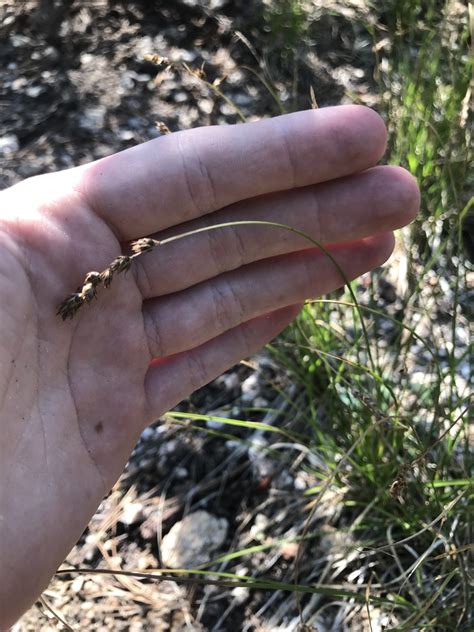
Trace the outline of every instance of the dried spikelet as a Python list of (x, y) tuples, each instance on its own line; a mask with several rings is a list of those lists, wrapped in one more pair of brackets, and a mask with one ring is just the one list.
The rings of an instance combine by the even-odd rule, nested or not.
[(390, 486), (389, 491), (390, 495), (401, 503), (403, 504), (405, 501), (404, 497), (406, 492), (407, 486), (407, 480), (411, 469), (410, 465), (405, 464), (401, 466), (397, 476)]
[(108, 268), (102, 272), (101, 275), (101, 280), (103, 283), (105, 288), (109, 287), (112, 281), (113, 275), (112, 271)]
[(84, 302), (84, 299), (81, 293), (77, 292), (70, 295), (60, 304), (56, 313), (61, 316), (63, 321), (68, 318), (72, 319)]
[(318, 107), (319, 107), (317, 102), (315, 93), (314, 89), (312, 85), (310, 85), (310, 97), (312, 109), (318, 109)]
[(217, 88), (226, 80), (227, 76), (226, 74), (225, 74), (221, 76), (214, 79), (214, 80), (212, 83), (212, 87)]
[(95, 298), (97, 298), (97, 294), (96, 287), (91, 283), (87, 283), (85, 284), (84, 284), (80, 293), (82, 298), (84, 302), (89, 303)]
[(157, 121), (155, 124), (156, 127), (160, 133), (165, 134), (169, 134), (173, 133), (171, 131), (166, 124), (162, 121)]
[(193, 75), (199, 79), (205, 80), (206, 78), (206, 74), (204, 70), (204, 68), (205, 62), (203, 62), (200, 68), (196, 69), (189, 69), (186, 64), (186, 69), (190, 70), (192, 75)]
[(148, 252), (152, 250), (155, 246), (159, 245), (160, 241), (150, 238), (143, 238), (131, 243), (132, 252), (135, 254), (140, 254)]
[(153, 63), (157, 65), (165, 65), (163, 64), (171, 65), (171, 62), (169, 58), (161, 56), (157, 54), (145, 54), (144, 56), (144, 60)]
[(396, 478), (390, 486), (389, 491), (390, 495), (401, 502), (403, 502), (403, 497), (406, 490), (406, 480), (400, 478)]
[(85, 275), (84, 285), (89, 283), (93, 285), (95, 287), (102, 281), (100, 273), (96, 271), (92, 271), (88, 273)]
[(128, 270), (131, 266), (132, 262), (132, 258), (129, 256), (121, 255), (112, 261), (109, 267), (100, 273), (100, 280), (104, 285), (104, 287), (108, 288), (113, 280), (114, 275)]
[(132, 260), (130, 256), (125, 255), (121, 255), (112, 261), (108, 269), (113, 273), (119, 273), (128, 271), (132, 264)]

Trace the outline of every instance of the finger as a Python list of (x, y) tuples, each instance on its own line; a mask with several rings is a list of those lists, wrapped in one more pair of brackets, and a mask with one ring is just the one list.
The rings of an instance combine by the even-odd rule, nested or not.
[[(225, 274), (178, 293), (145, 302), (143, 311), (145, 326), (151, 357), (163, 357), (184, 351), (201, 344), (242, 323), (268, 312), (324, 294), (343, 285), (345, 281), (339, 269), (329, 257), (319, 249), (313, 249), (261, 261)], [(347, 278), (351, 280), (385, 261), (393, 250), (393, 236), (391, 232), (357, 242), (332, 247), (332, 254)]]
[(208, 213), (238, 201), (260, 195), (329, 180), (363, 170), (376, 164), (385, 150), (386, 132), (382, 120), (374, 111), (361, 106), (349, 105), (300, 112), (247, 124), (199, 128), (161, 137), (78, 169), (79, 189), (95, 210), (114, 230), (120, 239), (125, 240), (143, 236)]
[[(244, 220), (270, 221), (285, 224), (302, 231), (322, 244), (355, 240), (400, 227), (413, 219), (419, 207), (419, 194), (415, 179), (406, 171), (397, 167), (376, 167), (365, 172), (322, 184), (261, 197), (238, 203), (212, 214), (212, 224)], [(231, 227), (200, 233), (156, 248), (148, 254), (137, 259), (135, 268), (136, 280), (145, 299), (176, 292), (235, 268), (266, 258), (313, 247), (310, 241), (290, 231), (269, 226), (248, 225)], [(174, 234), (190, 231), (210, 224), (208, 216), (185, 224), (165, 233), (157, 235), (158, 239)]]
[(303, 305), (299, 304), (281, 309), (244, 323), (194, 349), (152, 363), (146, 376), (145, 387), (149, 410), (148, 423), (157, 418), (195, 390), (203, 386), (244, 358), (254, 353), (278, 334), (295, 318)]

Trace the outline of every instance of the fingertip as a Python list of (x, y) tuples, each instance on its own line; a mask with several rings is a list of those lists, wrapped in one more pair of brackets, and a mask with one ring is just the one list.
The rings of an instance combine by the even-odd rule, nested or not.
[(354, 127), (358, 128), (359, 139), (363, 144), (367, 156), (373, 166), (382, 158), (386, 150), (388, 138), (387, 128), (381, 116), (374, 110), (366, 106), (353, 104), (353, 105), (340, 106), (346, 108), (353, 120)]
[(378, 113), (366, 106), (351, 104), (325, 108), (313, 111), (315, 115), (319, 112), (323, 122), (331, 128), (329, 136), (333, 139), (334, 146), (340, 151), (348, 168), (348, 173), (354, 173), (372, 167), (377, 164), (384, 154), (386, 149), (388, 135), (384, 121)]
[(383, 265), (390, 257), (395, 246), (395, 235), (391, 230), (365, 239), (364, 240), (366, 247), (370, 248), (373, 261), (373, 267), (377, 267)]
[(282, 322), (284, 327), (292, 320), (297, 317), (301, 310), (304, 306), (304, 302), (290, 305), (271, 313), (266, 315), (268, 317), (273, 317)]
[(365, 125), (371, 130), (372, 134), (371, 140), (372, 140), (374, 155), (377, 161), (381, 159), (385, 153), (387, 147), (388, 137), (387, 129), (384, 121), (380, 114), (379, 114), (374, 110), (366, 106), (356, 105), (352, 107), (359, 108), (360, 116), (365, 118)]
[(411, 223), (415, 218), (420, 208), (421, 200), (421, 195), (418, 183), (415, 177), (408, 171), (401, 167), (393, 167), (396, 177), (398, 185), (398, 193), (400, 200), (400, 210), (399, 214), (400, 220), (400, 227)]

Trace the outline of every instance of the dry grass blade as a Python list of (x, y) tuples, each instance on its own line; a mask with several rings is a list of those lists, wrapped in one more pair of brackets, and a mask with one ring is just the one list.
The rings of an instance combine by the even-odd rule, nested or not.
[(63, 618), (52, 606), (46, 599), (44, 596), (40, 596), (40, 600), (45, 609), (49, 611), (59, 623), (63, 625), (65, 629), (71, 632), (74, 632), (74, 628), (71, 627)]

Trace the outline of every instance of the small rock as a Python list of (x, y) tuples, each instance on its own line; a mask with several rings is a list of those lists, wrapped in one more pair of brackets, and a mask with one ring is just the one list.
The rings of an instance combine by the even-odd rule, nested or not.
[(286, 542), (282, 544), (282, 545), (280, 550), (283, 558), (288, 561), (293, 559), (297, 557), (299, 546), (297, 542)]
[(222, 376), (223, 378), (223, 382), (227, 390), (232, 390), (240, 388), (240, 380), (239, 376), (237, 372), (232, 372), (232, 373)]
[(161, 549), (162, 558), (165, 565), (171, 568), (194, 568), (210, 561), (213, 552), (223, 544), (227, 536), (228, 522), (225, 518), (218, 518), (203, 510), (199, 510), (184, 517), (181, 521), (177, 522), (163, 538)]
[(146, 427), (142, 433), (140, 438), (146, 441), (150, 439), (155, 435), (155, 431), (154, 428), (150, 427)]
[(11, 82), (11, 89), (14, 91), (19, 91), (21, 90), (28, 85), (28, 81), (26, 77), (19, 77)]
[(132, 140), (135, 136), (134, 132), (131, 130), (120, 130), (119, 135), (120, 139), (124, 141), (128, 141)]
[(250, 593), (249, 589), (241, 586), (242, 587), (237, 587), (232, 590), (231, 593), (234, 599), (237, 604), (242, 604), (249, 599), (250, 595)]
[(173, 471), (175, 478), (179, 480), (185, 480), (189, 475), (187, 468), (183, 467), (175, 467)]
[(228, 116), (235, 115), (236, 111), (235, 107), (227, 103), (223, 103), (220, 107), (220, 111), (224, 116)]
[(79, 123), (82, 128), (92, 131), (100, 129), (104, 124), (105, 117), (106, 111), (105, 107), (90, 107), (85, 110), (83, 114), (80, 118)]
[(183, 103), (187, 101), (188, 99), (188, 95), (183, 91), (178, 91), (172, 97), (176, 104), (177, 103)]
[(13, 134), (8, 134), (0, 137), (0, 155), (8, 155), (18, 151), (19, 147), (19, 140), (17, 136)]
[(305, 479), (300, 476), (297, 476), (294, 480), (294, 486), (295, 490), (302, 491), (306, 489), (307, 485)]
[(242, 401), (248, 402), (253, 401), (258, 394), (260, 390), (260, 386), (257, 374), (253, 373), (243, 381), (241, 386), (242, 394)]
[(74, 594), (80, 593), (83, 587), (85, 580), (84, 578), (79, 576), (74, 579), (70, 587), (70, 589)]
[(214, 106), (214, 102), (212, 99), (202, 98), (199, 101), (198, 105), (200, 110), (207, 114), (211, 114), (213, 110)]
[(269, 523), (267, 516), (264, 514), (260, 513), (256, 515), (254, 523), (250, 529), (250, 536), (255, 540), (259, 541), (263, 541), (265, 535), (265, 531), (268, 527)]
[(159, 455), (167, 456), (168, 455), (172, 454), (177, 449), (178, 443), (177, 441), (173, 439), (163, 443), (160, 447), (158, 451)]
[(233, 103), (239, 107), (245, 107), (250, 105), (254, 102), (254, 98), (251, 96), (247, 94), (243, 93), (237, 93), (232, 96), (232, 99)]
[(35, 86), (30, 86), (26, 88), (25, 93), (28, 97), (32, 98), (36, 98), (40, 95), (43, 90), (42, 86), (37, 85)]
[(266, 398), (259, 396), (258, 396), (254, 399), (253, 404), (254, 408), (268, 408), (269, 404), (268, 400)]
[(248, 450), (248, 457), (253, 469), (254, 478), (257, 480), (265, 479), (273, 476), (275, 469), (275, 463), (274, 459), (268, 458), (262, 449), (268, 444), (264, 437), (260, 436), (253, 436), (252, 441), (252, 445)]
[(143, 506), (139, 503), (128, 503), (125, 507), (119, 519), (120, 522), (125, 525), (130, 526), (139, 522), (140, 522), (143, 517)]

